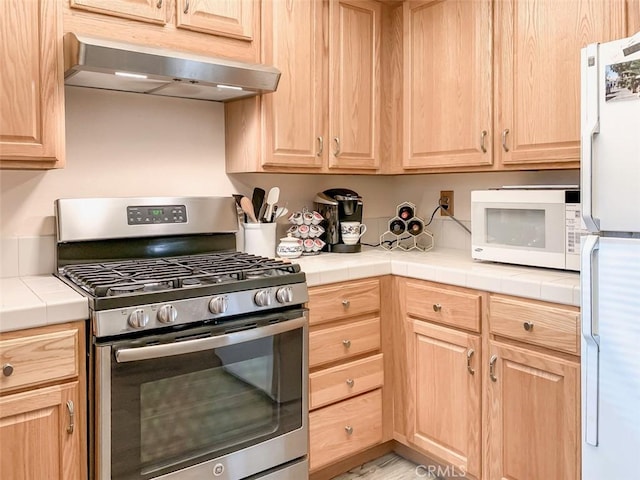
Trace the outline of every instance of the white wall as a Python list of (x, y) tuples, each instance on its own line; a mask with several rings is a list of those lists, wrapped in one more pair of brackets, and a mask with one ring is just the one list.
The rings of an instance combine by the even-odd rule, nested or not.
[[(240, 192), (249, 196), (254, 185), (268, 189), (276, 184), (282, 191), (280, 202), (293, 211), (306, 206), (312, 209), (314, 193), (330, 188), (343, 187), (353, 189), (363, 196), (365, 203), (365, 217), (371, 220), (369, 239), (372, 243), (383, 229), (385, 220), (394, 215), (395, 205), (403, 201), (411, 201), (417, 205), (420, 216), (428, 218), (436, 206), (440, 190), (454, 190), (456, 218), (469, 221), (469, 196), (472, 189), (494, 187), (507, 184), (550, 183), (578, 183), (577, 171), (423, 175), (386, 177), (362, 176), (256, 174), (226, 174), (224, 167), (224, 107), (220, 103), (148, 96), (137, 94), (96, 90), (77, 87), (66, 87), (66, 135), (67, 163), (64, 169), (49, 171), (0, 171), (0, 237), (25, 237), (54, 235), (53, 203), (56, 198), (106, 196), (227, 195)], [(449, 231), (447, 245), (464, 249), (464, 232), (450, 220), (441, 221), (438, 215), (433, 231), (443, 237)]]

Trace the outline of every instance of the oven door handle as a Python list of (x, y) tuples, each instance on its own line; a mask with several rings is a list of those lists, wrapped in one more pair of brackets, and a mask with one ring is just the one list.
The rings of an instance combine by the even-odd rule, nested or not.
[(279, 334), (307, 326), (307, 320), (306, 315), (294, 319), (261, 327), (244, 330), (211, 337), (151, 346), (118, 349), (115, 353), (115, 358), (118, 363), (132, 362), (156, 358), (166, 357), (202, 351), (233, 345)]

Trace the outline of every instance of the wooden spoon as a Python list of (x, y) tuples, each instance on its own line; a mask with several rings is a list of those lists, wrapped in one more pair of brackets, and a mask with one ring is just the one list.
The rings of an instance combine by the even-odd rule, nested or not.
[(253, 223), (258, 223), (254, 210), (252, 202), (248, 197), (242, 197), (240, 201), (240, 205), (242, 209)]

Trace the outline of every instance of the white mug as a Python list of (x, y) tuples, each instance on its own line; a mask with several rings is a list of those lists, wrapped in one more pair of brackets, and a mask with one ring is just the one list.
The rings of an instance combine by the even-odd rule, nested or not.
[(359, 222), (349, 221), (347, 222), (341, 222), (340, 226), (342, 237), (343, 242), (347, 245), (353, 245), (357, 244), (359, 240), (366, 231), (367, 228), (365, 224)]

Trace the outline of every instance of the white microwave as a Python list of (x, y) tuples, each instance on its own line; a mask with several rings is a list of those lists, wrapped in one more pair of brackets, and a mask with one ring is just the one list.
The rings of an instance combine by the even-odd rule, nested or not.
[(472, 258), (481, 260), (540, 267), (579, 271), (581, 236), (586, 233), (581, 216), (580, 193), (579, 189), (515, 189), (506, 188), (493, 190), (471, 191)]

